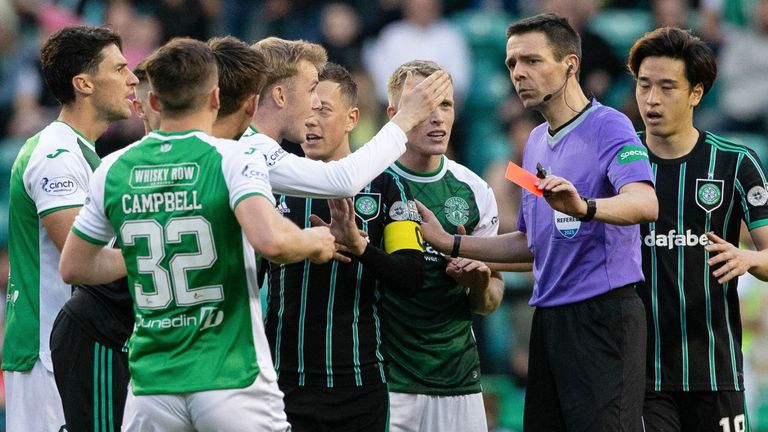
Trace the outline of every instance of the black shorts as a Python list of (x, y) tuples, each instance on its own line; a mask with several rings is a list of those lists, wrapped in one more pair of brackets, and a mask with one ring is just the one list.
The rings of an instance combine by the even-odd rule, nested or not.
[(725, 431), (740, 432), (749, 431), (748, 420), (745, 414), (745, 406), (744, 393), (739, 391), (690, 391), (652, 392), (646, 392), (644, 411), (644, 421), (647, 432), (678, 432), (685, 431), (708, 432), (721, 432)]
[(383, 432), (388, 430), (389, 414), (389, 401), (388, 388), (386, 384), (359, 387), (341, 387), (337, 388), (315, 387), (292, 385), (279, 385), (284, 394), (285, 411), (293, 432), (305, 432), (314, 431), (319, 432), (330, 431), (347, 432), (357, 431)]
[(84, 332), (80, 325), (62, 310), (54, 321), (50, 342), (55, 381), (62, 401), (66, 424), (66, 430), (70, 432), (93, 431), (119, 431), (121, 427), (129, 380), (127, 353), (106, 347)]
[(524, 413), (524, 431), (529, 432), (617, 432), (642, 432), (642, 413), (645, 388), (646, 322), (643, 303), (636, 293), (633, 284), (581, 302), (557, 307), (537, 308), (534, 314), (531, 333), (529, 367)]

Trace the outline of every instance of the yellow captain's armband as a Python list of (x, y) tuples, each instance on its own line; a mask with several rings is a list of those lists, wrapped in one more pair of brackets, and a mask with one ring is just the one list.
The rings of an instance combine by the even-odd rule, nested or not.
[(406, 249), (416, 250), (424, 252), (423, 239), (420, 224), (413, 221), (406, 220), (404, 221), (394, 221), (385, 226), (384, 231), (384, 245), (386, 253), (392, 253), (396, 251)]

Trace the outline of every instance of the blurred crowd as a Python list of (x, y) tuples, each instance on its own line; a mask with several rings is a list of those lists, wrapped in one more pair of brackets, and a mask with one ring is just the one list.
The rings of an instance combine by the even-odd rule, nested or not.
[[(500, 210), (500, 232), (515, 231), (520, 190), (502, 176), (509, 160), (520, 161), (521, 151), (530, 130), (543, 120), (535, 113), (523, 110), (512, 89), (504, 62), (507, 25), (516, 19), (544, 11), (566, 16), (582, 36), (583, 60), (580, 80), (587, 94), (626, 113), (638, 129), (643, 128), (633, 96), (633, 83), (625, 67), (626, 54), (635, 38), (658, 26), (672, 25), (691, 29), (717, 52), (719, 73), (715, 86), (697, 110), (695, 124), (755, 148), (765, 165), (768, 159), (768, 0), (444, 0), (0, 0), (0, 197), (0, 293), (5, 289), (7, 274), (7, 208), (10, 168), (22, 143), (54, 119), (60, 107), (46, 90), (39, 69), (39, 48), (42, 41), (59, 28), (72, 24), (107, 25), (122, 34), (124, 54), (131, 68), (167, 40), (180, 35), (205, 40), (212, 36), (230, 34), (250, 43), (269, 35), (320, 42), (328, 51), (329, 59), (350, 69), (359, 85), (361, 120), (352, 137), (353, 146), (365, 143), (386, 120), (386, 79), (398, 65), (413, 59), (433, 59), (451, 72), (457, 97), (457, 121), (452, 139), (452, 157), (483, 176), (495, 191)], [(532, 309), (525, 306), (531, 290), (531, 278), (525, 274), (508, 274), (504, 307), (475, 323), (484, 374), (503, 377), (488, 386), (487, 408), (498, 415), (489, 417), (501, 431), (515, 428), (515, 415), (509, 412), (516, 390), (525, 380), (527, 364), (527, 334)], [(744, 309), (747, 368), (753, 376), (747, 387), (753, 429), (768, 422), (768, 316), (760, 313), (768, 300), (763, 283), (743, 281)], [(96, 145), (102, 156), (142, 136), (143, 124), (136, 118), (114, 123)], [(4, 314), (4, 302), (0, 302), (0, 322)]]

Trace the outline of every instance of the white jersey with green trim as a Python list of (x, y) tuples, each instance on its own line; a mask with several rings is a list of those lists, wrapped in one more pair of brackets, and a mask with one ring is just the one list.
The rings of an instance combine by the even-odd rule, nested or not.
[(242, 387), (252, 384), (260, 371), (269, 382), (276, 379), (263, 326), (256, 276), (256, 258), (233, 212), (240, 200), (259, 194), (275, 205), (262, 153), (239, 142), (214, 138), (197, 130), (178, 133), (153, 132), (138, 142), (107, 157), (92, 179), (90, 197), (75, 222), (73, 231), (84, 239), (97, 244), (106, 243), (115, 234), (122, 248), (134, 303), (136, 326), (129, 342), (129, 364), (134, 395), (173, 394)]
[(64, 283), (58, 271), (60, 253), (50, 238), (42, 222), (43, 216), (68, 208), (82, 206), (86, 198), (89, 179), (99, 160), (93, 144), (68, 125), (56, 120), (27, 141), (21, 149), (13, 165), (11, 175), (9, 214), (9, 248), (10, 274), (7, 293), (5, 347), (3, 354), (2, 370), (21, 371), (31, 370), (38, 358), (48, 370), (52, 371), (49, 342), (52, 325), (60, 309), (71, 295), (71, 286)]
[(339, 160), (328, 162), (313, 160), (292, 154), (283, 149), (275, 140), (259, 132), (251, 125), (239, 140), (263, 153), (269, 170), (270, 180), (274, 193), (291, 196), (322, 198), (345, 197), (354, 196), (405, 152), (407, 137), (397, 124), (390, 122), (381, 129), (370, 141), (350, 155)]

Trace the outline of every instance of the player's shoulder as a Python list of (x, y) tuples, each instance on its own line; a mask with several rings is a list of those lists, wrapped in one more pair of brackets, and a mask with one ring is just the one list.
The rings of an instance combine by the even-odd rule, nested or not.
[(707, 130), (702, 132), (704, 136), (704, 142), (707, 144), (720, 150), (738, 153), (754, 153), (754, 151), (749, 147), (745, 145), (737, 143), (732, 140)]
[(54, 159), (67, 153), (80, 153), (78, 141), (93, 148), (93, 144), (84, 137), (77, 133), (73, 128), (62, 122), (58, 121), (54, 121), (29, 140), (30, 142), (36, 139), (34, 157), (45, 157), (48, 159)]
[(446, 157), (444, 157), (447, 172), (449, 172), (458, 180), (474, 186), (477, 186), (487, 188), (491, 188), (486, 181), (473, 171), (467, 167)]

